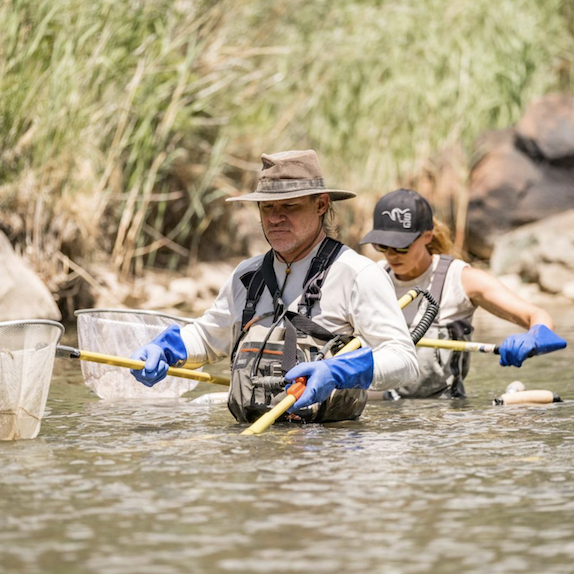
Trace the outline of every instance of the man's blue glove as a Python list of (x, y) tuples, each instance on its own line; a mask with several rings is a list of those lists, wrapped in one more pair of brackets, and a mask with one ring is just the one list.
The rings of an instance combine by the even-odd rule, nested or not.
[(334, 389), (368, 388), (372, 381), (374, 366), (371, 348), (363, 348), (337, 357), (319, 361), (301, 363), (290, 370), (284, 378), (288, 381), (293, 381), (300, 377), (308, 377), (305, 391), (289, 411), (294, 411), (313, 404), (325, 401)]
[(537, 324), (530, 328), (528, 332), (523, 334), (511, 335), (504, 340), (499, 349), (500, 361), (500, 366), (513, 366), (520, 367), (525, 359), (531, 356), (543, 354), (565, 348), (568, 343), (556, 334), (546, 326), (541, 324)]
[(131, 372), (138, 381), (149, 387), (151, 387), (166, 377), (168, 367), (186, 361), (187, 357), (187, 353), (186, 348), (180, 334), (180, 327), (177, 325), (171, 325), (149, 343), (135, 351), (130, 358), (145, 361), (145, 367), (141, 370), (131, 370)]

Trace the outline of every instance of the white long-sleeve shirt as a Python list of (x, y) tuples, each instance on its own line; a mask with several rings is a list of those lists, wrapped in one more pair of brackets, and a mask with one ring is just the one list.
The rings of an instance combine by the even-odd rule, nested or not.
[[(373, 389), (384, 390), (397, 387), (418, 378), (419, 371), (415, 348), (410, 337), (404, 317), (398, 305), (394, 289), (387, 273), (371, 260), (360, 255), (344, 245), (328, 272), (321, 290), (321, 300), (315, 303), (312, 312), (312, 320), (334, 334), (353, 335), (360, 338), (363, 346), (368, 346), (373, 350), (374, 364)], [(189, 361), (213, 363), (231, 354), (239, 330), (247, 292), (240, 280), (241, 276), (260, 267), (264, 255), (259, 255), (241, 263), (222, 288), (213, 305), (204, 315), (182, 329), (182, 337), (186, 345)], [(286, 264), (274, 257), (274, 268), (279, 288), (287, 281), (283, 293), (283, 302), (295, 312), (303, 290), (303, 284), (312, 260), (319, 250), (319, 244), (303, 259), (292, 264), (288, 275), (286, 275)], [(257, 305), (256, 316), (273, 311), (272, 296), (266, 287)], [(269, 327), (272, 322), (272, 316), (257, 323)]]

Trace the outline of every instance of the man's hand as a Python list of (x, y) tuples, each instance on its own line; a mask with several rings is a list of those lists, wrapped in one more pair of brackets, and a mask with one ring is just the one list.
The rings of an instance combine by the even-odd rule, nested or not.
[(147, 386), (151, 387), (165, 378), (169, 367), (184, 362), (187, 358), (187, 352), (180, 333), (180, 327), (177, 325), (171, 325), (154, 339), (149, 343), (135, 351), (130, 358), (145, 361), (145, 367), (141, 370), (131, 370), (131, 372), (138, 381)]
[(329, 359), (320, 361), (301, 363), (290, 370), (285, 377), (287, 381), (293, 381), (300, 377), (307, 377), (306, 389), (303, 394), (289, 411), (295, 411), (304, 407), (327, 400), (334, 389), (368, 388), (372, 381), (374, 365), (372, 352), (370, 348), (364, 348)]

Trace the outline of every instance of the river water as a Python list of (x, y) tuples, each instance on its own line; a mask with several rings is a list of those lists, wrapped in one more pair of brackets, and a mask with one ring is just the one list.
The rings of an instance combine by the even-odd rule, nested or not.
[[(255, 572), (508, 573), (574, 573), (574, 382), (572, 372), (574, 353), (574, 309), (554, 310), (559, 332), (570, 341), (570, 349), (530, 360), (520, 369), (501, 369), (492, 355), (475, 355), (467, 385), (468, 399), (452, 401), (427, 400), (369, 404), (360, 421), (325, 425), (278, 425), (259, 437), (243, 437), (225, 406), (196, 407), (188, 400), (212, 389), (203, 384), (183, 399), (152, 404), (108, 403), (95, 398), (83, 383), (78, 365), (58, 360), (39, 437), (35, 440), (0, 443), (0, 572), (142, 574)], [(494, 407), (491, 402), (517, 377), (529, 388), (545, 388), (559, 393), (566, 402), (543, 406)], [(515, 329), (505, 323), (479, 315), (475, 339), (495, 343)]]

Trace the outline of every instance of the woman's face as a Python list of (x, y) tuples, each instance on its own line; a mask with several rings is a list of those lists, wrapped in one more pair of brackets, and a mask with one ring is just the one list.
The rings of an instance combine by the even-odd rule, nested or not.
[(391, 269), (399, 280), (411, 280), (423, 274), (428, 268), (432, 261), (432, 257), (427, 248), (432, 239), (432, 231), (424, 231), (409, 247), (406, 253), (388, 247), (384, 253), (386, 259)]

